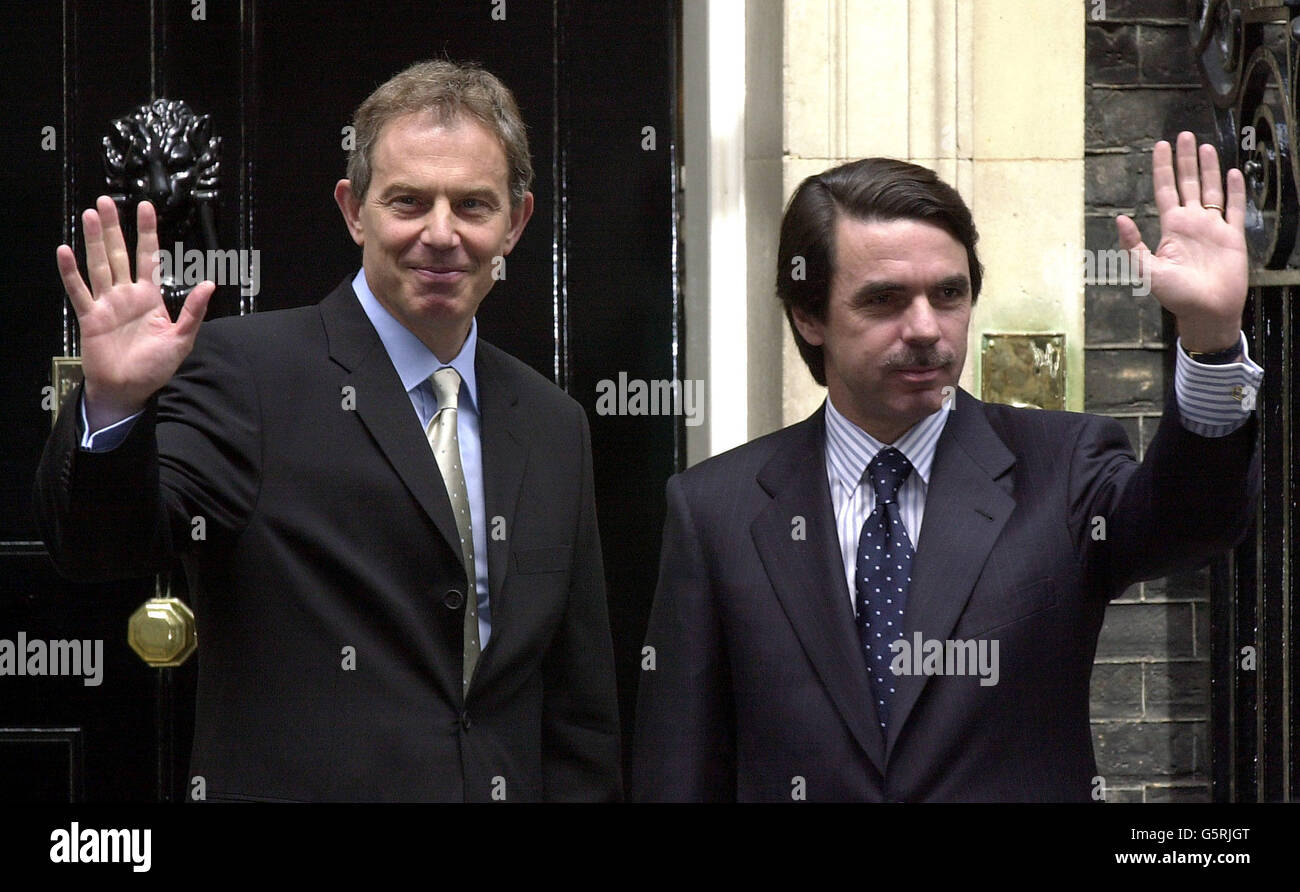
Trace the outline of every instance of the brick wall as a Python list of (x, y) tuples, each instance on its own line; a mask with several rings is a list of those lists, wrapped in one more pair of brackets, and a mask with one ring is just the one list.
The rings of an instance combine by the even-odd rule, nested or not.
[[(1209, 801), (1209, 575), (1203, 570), (1134, 585), (1109, 607), (1092, 675), (1092, 723), (1099, 773), (1105, 780), (1108, 801)], [(1113, 216), (1125, 212), (1137, 222), (1148, 246), (1154, 249), (1159, 239), (1158, 219), (1152, 198), (1150, 155), (1154, 142), (1188, 129), (1202, 141), (1214, 141), (1213, 115), (1190, 54), (1185, 0), (1084, 0), (1087, 11), (1086, 41), (1085, 204), (1087, 249), (1096, 250), (1119, 248)], [(1130, 288), (1088, 285), (1085, 308), (1085, 411), (1117, 417), (1140, 456), (1156, 431), (1165, 392), (1173, 386), (1171, 346), (1175, 338), (1172, 319), (1151, 296), (1135, 296)]]

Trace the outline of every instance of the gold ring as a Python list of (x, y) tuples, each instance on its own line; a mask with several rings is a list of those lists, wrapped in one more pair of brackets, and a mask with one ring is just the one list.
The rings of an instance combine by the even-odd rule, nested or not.
[(1213, 209), (1218, 211), (1221, 213), (1225, 212), (1223, 206), (1215, 204), (1203, 204), (1203, 207), (1207, 209)]

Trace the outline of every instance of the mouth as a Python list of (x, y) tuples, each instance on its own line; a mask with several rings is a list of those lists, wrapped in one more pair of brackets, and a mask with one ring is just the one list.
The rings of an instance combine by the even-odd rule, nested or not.
[(937, 366), (935, 367), (911, 367), (896, 369), (893, 373), (899, 376), (905, 381), (911, 383), (928, 383), (938, 379), (945, 366)]
[(423, 266), (411, 268), (417, 277), (432, 284), (449, 284), (457, 282), (468, 275), (468, 271), (461, 268), (445, 266)]

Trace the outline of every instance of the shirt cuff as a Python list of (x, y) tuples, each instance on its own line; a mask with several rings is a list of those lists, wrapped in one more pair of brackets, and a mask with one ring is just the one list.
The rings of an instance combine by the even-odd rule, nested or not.
[(139, 412), (95, 432), (89, 432), (83, 392), (78, 403), (80, 422), (79, 428), (82, 432), (80, 446), (82, 450), (92, 452), (108, 452), (118, 447), (128, 436), (133, 426), (134, 421), (145, 413)]
[(1245, 335), (1241, 333), (1238, 338), (1243, 360), (1233, 363), (1216, 365), (1197, 362), (1186, 355), (1180, 337), (1176, 344), (1175, 395), (1183, 426), (1191, 432), (1208, 437), (1227, 436), (1244, 424), (1259, 400), (1263, 369), (1250, 359)]

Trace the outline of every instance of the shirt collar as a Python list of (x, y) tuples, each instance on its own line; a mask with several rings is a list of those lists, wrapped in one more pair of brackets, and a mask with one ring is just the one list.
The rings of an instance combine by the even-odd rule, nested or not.
[[(830, 475), (844, 487), (844, 492), (850, 492), (859, 485), (870, 462), (886, 445), (857, 426), (838, 411), (828, 396), (825, 406), (827, 467)], [(944, 400), (939, 410), (921, 420), (891, 445), (902, 453), (912, 465), (914, 473), (928, 486), (930, 472), (938, 440), (946, 422), (952, 401)]]
[(390, 313), (377, 299), (369, 287), (362, 268), (351, 282), (363, 309), (375, 328), (405, 388), (408, 393), (425, 382), (440, 368), (449, 365), (457, 371), (463, 382), (462, 393), (468, 395), (473, 407), (477, 410), (477, 393), (475, 367), (477, 340), (477, 321), (472, 319), (469, 334), (459, 353), (450, 363), (443, 364), (425, 344)]

